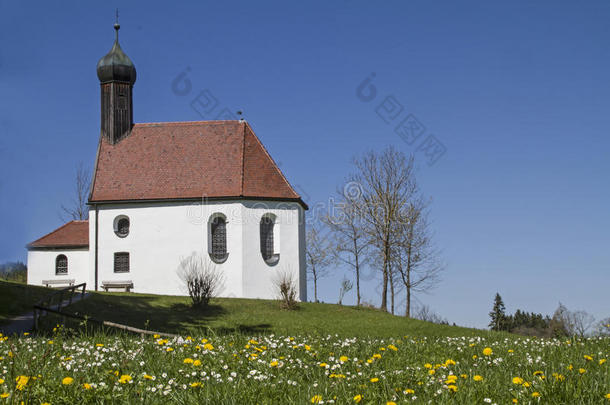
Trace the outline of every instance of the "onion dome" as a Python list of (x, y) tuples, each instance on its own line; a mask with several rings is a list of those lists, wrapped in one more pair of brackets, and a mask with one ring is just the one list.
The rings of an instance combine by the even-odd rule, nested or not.
[(127, 82), (133, 85), (136, 80), (136, 70), (134, 64), (126, 54), (122, 50), (118, 41), (118, 32), (121, 26), (117, 23), (113, 26), (116, 32), (114, 44), (110, 52), (100, 59), (97, 65), (97, 75), (101, 83), (116, 81), (123, 82)]

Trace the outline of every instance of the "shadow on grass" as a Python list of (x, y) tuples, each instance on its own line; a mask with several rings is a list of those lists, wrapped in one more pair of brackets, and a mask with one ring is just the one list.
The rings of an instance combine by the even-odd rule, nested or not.
[[(181, 297), (168, 297), (162, 300), (157, 296), (109, 294), (94, 294), (89, 298), (70, 306), (64, 311), (77, 315), (89, 317), (97, 321), (108, 321), (146, 330), (176, 334), (195, 333), (209, 333), (221, 335), (232, 334), (256, 334), (269, 332), (273, 325), (266, 323), (257, 323), (255, 318), (252, 323), (244, 322), (233, 324), (223, 320), (229, 312), (226, 308), (213, 302), (203, 307), (193, 307), (188, 300)], [(71, 329), (88, 331), (99, 330), (107, 331), (109, 328), (93, 321), (84, 323), (77, 320), (61, 319), (61, 316), (48, 316), (45, 329), (48, 333), (58, 324), (64, 324)]]

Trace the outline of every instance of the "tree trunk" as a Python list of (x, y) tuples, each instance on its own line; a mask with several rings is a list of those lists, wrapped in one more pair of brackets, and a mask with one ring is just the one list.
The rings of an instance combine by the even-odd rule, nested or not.
[(317, 276), (315, 270), (315, 268), (312, 268), (313, 279), (314, 283), (314, 302), (318, 303), (317, 292)]
[(356, 278), (357, 300), (357, 307), (361, 306), (360, 305), (360, 284), (359, 263), (359, 252), (357, 247), (357, 243), (355, 239), (353, 239), (355, 258), (355, 266)]
[(384, 247), (383, 280), (383, 287), (382, 294), (381, 305), (380, 309), (388, 313), (387, 306), (388, 281), (388, 261), (389, 255), (388, 248), (388, 244)]
[(410, 318), (410, 303), (411, 295), (410, 286), (407, 286), (406, 289), (406, 311), (405, 316), (408, 318)]
[(391, 312), (394, 316), (395, 302), (395, 297), (394, 288), (393, 275), (392, 271), (391, 262), (388, 263), (389, 272), (388, 270), (390, 287), (391, 303)]

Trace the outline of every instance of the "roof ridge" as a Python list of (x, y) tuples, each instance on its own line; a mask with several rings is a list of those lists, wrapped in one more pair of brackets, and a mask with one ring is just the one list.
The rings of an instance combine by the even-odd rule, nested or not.
[(213, 124), (217, 124), (215, 125), (230, 123), (240, 123), (240, 120), (201, 120), (199, 121), (174, 121), (158, 122), (154, 122), (134, 123), (134, 126), (144, 126), (165, 125), (190, 125)]
[(243, 130), (242, 134), (243, 140), (242, 139), (241, 164), (241, 178), (240, 195), (243, 196), (244, 194), (244, 190), (245, 168), (245, 158), (246, 136), (246, 125), (247, 124), (243, 123)]

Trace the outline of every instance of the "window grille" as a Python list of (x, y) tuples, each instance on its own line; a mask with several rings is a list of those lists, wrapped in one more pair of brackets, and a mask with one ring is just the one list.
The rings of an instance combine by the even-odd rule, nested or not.
[(116, 252), (118, 253), (114, 253), (114, 272), (117, 273), (122, 273), (129, 272), (130, 270), (130, 266), (129, 253), (127, 252)]
[(211, 225), (211, 256), (213, 260), (218, 261), (222, 261), (226, 258), (227, 254), (226, 231), (226, 222), (224, 218), (220, 217), (213, 218)]
[(62, 274), (67, 274), (68, 272), (68, 260), (66, 256), (62, 254), (56, 257), (56, 273), (57, 275)]
[(117, 226), (117, 232), (119, 236), (124, 237), (128, 235), (129, 233), (130, 224), (129, 219), (125, 218), (122, 218), (118, 221)]
[(272, 218), (268, 217), (262, 217), (260, 225), (260, 246), (262, 255), (264, 260), (267, 261), (273, 257), (274, 253), (274, 241), (273, 234), (274, 222)]

